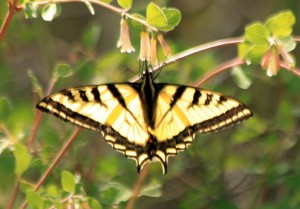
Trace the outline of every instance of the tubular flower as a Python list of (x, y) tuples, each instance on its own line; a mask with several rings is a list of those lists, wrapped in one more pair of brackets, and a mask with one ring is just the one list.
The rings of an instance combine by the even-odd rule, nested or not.
[(151, 45), (149, 35), (147, 32), (143, 31), (141, 32), (141, 36), (140, 49), (139, 60), (144, 61), (150, 61), (151, 51)]
[(130, 40), (129, 29), (128, 24), (125, 18), (122, 18), (120, 24), (121, 28), (120, 29), (120, 35), (119, 39), (117, 43), (117, 47), (120, 48), (121, 48), (121, 53), (130, 53), (135, 51), (134, 47), (132, 45)]
[(154, 66), (158, 64), (157, 53), (157, 41), (155, 37), (152, 37), (151, 40), (151, 44), (150, 42), (151, 47), (150, 58), (150, 64)]
[(158, 35), (157, 37), (160, 44), (163, 50), (165, 56), (167, 57), (171, 55), (171, 51), (169, 46), (165, 40), (162, 34), (158, 34)]
[(268, 51), (267, 51), (263, 58), (261, 62), (261, 65), (262, 69), (266, 70), (266, 72), (267, 76), (271, 77), (272, 76), (277, 75), (277, 73), (280, 69), (280, 58), (278, 52), (273, 48), (272, 48)]

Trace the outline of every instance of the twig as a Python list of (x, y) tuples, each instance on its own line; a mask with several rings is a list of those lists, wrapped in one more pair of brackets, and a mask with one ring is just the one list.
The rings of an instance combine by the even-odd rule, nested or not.
[(199, 81), (192, 85), (195, 86), (199, 86), (206, 82), (213, 77), (220, 73), (231, 69), (232, 67), (244, 64), (246, 62), (238, 58), (235, 58), (233, 59), (223, 63), (216, 68), (212, 71), (202, 77)]
[[(93, 4), (98, 5), (114, 12), (131, 19), (136, 21), (153, 31), (157, 32), (158, 30), (154, 27), (148, 24), (145, 20), (138, 18), (135, 16), (128, 13), (127, 14), (127, 10), (112, 5), (98, 0), (86, 0), (89, 2)], [(33, 4), (40, 5), (45, 5), (51, 3), (66, 3), (79, 2), (83, 3), (85, 1), (81, 0), (45, 0), (47, 1), (42, 1), (36, 2)], [(23, 9), (23, 5), (19, 8)]]
[(11, 194), (9, 202), (6, 208), (7, 209), (12, 209), (17, 195), (19, 190), (19, 186), (20, 180), (18, 177), (15, 181), (14, 188), (13, 186), (12, 194)]
[(126, 205), (126, 209), (133, 209), (137, 198), (139, 194), (139, 191), (149, 171), (149, 163), (145, 165), (140, 174), (137, 181), (136, 182), (133, 189), (131, 197), (128, 202), (127, 207)]
[[(77, 128), (64, 145), (56, 157), (48, 168), (40, 179), (36, 185), (34, 189), (34, 191), (36, 191), (40, 188), (52, 171), (56, 166), (62, 158), (72, 143), (78, 135), (80, 133), (81, 129), (82, 128)], [(22, 205), (21, 208), (23, 209), (25, 208), (27, 204), (27, 200), (25, 200)]]
[(8, 26), (12, 19), (12, 18), (16, 12), (20, 11), (22, 9), (17, 6), (18, 0), (14, 0), (13, 2), (9, 0), (7, 1), (8, 5), (8, 10), (1, 27), (0, 30), (0, 42), (1, 42), (3, 38), (5, 33), (6, 33)]
[[(230, 38), (226, 39), (223, 39), (208, 43), (202, 44), (179, 53), (172, 56), (168, 58), (168, 59), (156, 66), (153, 66), (152, 71), (155, 71), (160, 69), (160, 68), (165, 66), (176, 62), (187, 57), (200, 53), (204, 51), (210, 50), (214, 48), (223, 47), (231, 45), (235, 45), (242, 42), (242, 38)], [(137, 76), (136, 76), (131, 79), (130, 78), (130, 82), (134, 82), (138, 80), (141, 77)]]
[[(38, 111), (36, 114), (32, 128), (31, 134), (28, 140), (28, 145), (27, 145), (29, 150), (30, 150), (33, 144), (36, 137), (36, 136), (40, 123), (43, 113), (42, 111)], [(53, 77), (48, 85), (45, 95), (49, 95), (51, 92), (55, 83), (56, 83), (57, 79), (54, 78)]]

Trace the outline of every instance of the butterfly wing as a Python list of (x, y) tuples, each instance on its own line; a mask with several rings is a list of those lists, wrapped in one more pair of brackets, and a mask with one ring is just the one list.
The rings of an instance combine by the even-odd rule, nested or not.
[(156, 138), (161, 144), (156, 153), (156, 154), (166, 169), (167, 161), (168, 156), (176, 155), (180, 151), (184, 150), (193, 142), (196, 132), (205, 133), (213, 132), (242, 121), (252, 116), (251, 110), (234, 98), (227, 97), (219, 93), (186, 86), (166, 85), (158, 84), (158, 89), (161, 89), (158, 94), (156, 111), (155, 116), (155, 127), (153, 131)]
[(105, 139), (113, 148), (127, 156), (129, 158), (135, 159), (138, 165), (140, 165), (144, 159), (143, 156), (139, 158), (140, 154), (139, 152), (145, 145), (149, 137), (147, 130), (147, 124), (145, 123), (141, 101), (138, 93), (134, 87), (139, 88), (137, 84), (126, 83), (124, 84), (113, 84), (94, 86), (90, 86), (78, 88), (70, 88), (49, 96), (45, 98), (37, 104), (37, 108), (44, 111), (49, 112), (64, 120), (71, 122), (81, 127), (102, 132)]

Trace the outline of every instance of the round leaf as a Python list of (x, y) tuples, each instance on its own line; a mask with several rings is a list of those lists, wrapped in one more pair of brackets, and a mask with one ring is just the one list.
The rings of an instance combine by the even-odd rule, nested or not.
[(161, 28), (159, 27), (164, 27), (168, 26), (167, 18), (166, 17), (162, 10), (155, 4), (153, 3), (149, 3), (146, 14), (147, 23), (155, 27)]
[(281, 12), (278, 14), (268, 19), (266, 23), (266, 27), (271, 31), (274, 36), (279, 37), (283, 37), (291, 35), (293, 28), (292, 28), (295, 23), (295, 17), (291, 11), (284, 11), (286, 12)]
[(57, 64), (55, 68), (53, 73), (53, 77), (57, 78), (60, 77), (68, 77), (72, 75), (73, 73), (73, 71), (71, 67), (69, 66), (71, 65), (65, 64)]
[(14, 155), (16, 160), (16, 164), (15, 171), (16, 175), (20, 177), (24, 172), (25, 171), (26, 171), (30, 164), (32, 158), (27, 149), (26, 146), (25, 146), (21, 144), (15, 144)]
[(25, 3), (24, 6), (24, 12), (25, 18), (36, 18), (38, 15), (38, 6), (36, 4), (28, 2), (29, 3)]
[(255, 23), (250, 25), (245, 28), (245, 41), (251, 42), (257, 44), (268, 44), (268, 39), (269, 33), (268, 31), (263, 24), (259, 23)]
[(43, 19), (46, 21), (51, 21), (56, 17), (60, 15), (61, 11), (61, 6), (59, 4), (53, 3), (49, 3), (51, 4), (47, 4), (44, 8), (43, 6), (42, 14), (41, 14)]
[(169, 31), (174, 29), (174, 27), (175, 27), (180, 23), (181, 19), (181, 14), (179, 10), (174, 8), (165, 8), (162, 10), (165, 15), (166, 16), (168, 25), (165, 27), (160, 27), (159, 29), (163, 31)]
[(118, 4), (125, 9), (128, 10), (132, 7), (132, 0), (118, 0)]
[(27, 200), (30, 207), (30, 208), (35, 209), (43, 209), (44, 207), (44, 201), (41, 196), (36, 193), (37, 192), (31, 191), (27, 191), (26, 194)]
[(62, 174), (61, 178), (61, 182), (63, 190), (70, 193), (74, 193), (75, 191), (75, 177), (71, 173), (67, 171), (63, 171)]

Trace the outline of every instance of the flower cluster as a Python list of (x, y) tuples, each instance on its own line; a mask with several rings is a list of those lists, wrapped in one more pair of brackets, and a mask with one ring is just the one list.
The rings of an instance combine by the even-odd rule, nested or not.
[[(170, 49), (167, 43), (162, 35), (156, 32), (149, 32), (145, 30), (142, 30), (140, 34), (140, 47), (139, 60), (143, 61), (147, 61), (149, 63), (154, 66), (158, 64), (157, 53), (157, 40), (158, 40), (163, 50), (164, 54), (166, 57), (170, 55), (171, 54)], [(135, 51), (135, 50), (131, 43), (128, 23), (125, 17), (122, 17), (120, 25), (121, 27), (120, 32), (120, 36), (117, 45), (118, 48), (121, 48), (121, 53), (130, 53)]]

